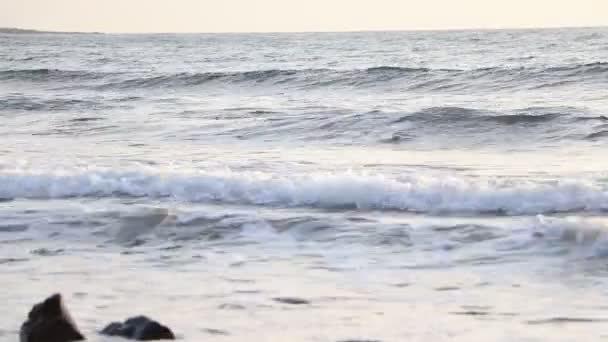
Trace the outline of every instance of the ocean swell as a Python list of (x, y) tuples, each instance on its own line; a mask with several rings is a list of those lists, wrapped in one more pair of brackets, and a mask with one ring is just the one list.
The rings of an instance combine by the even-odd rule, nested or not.
[(436, 69), (421, 67), (380, 66), (361, 69), (340, 70), (336, 69), (278, 69), (226, 72), (220, 71), (210, 72), (156, 73), (145, 74), (125, 71), (111, 73), (69, 70), (45, 69), (17, 69), (0, 71), (0, 81), (45, 82), (95, 82), (87, 86), (100, 90), (108, 90), (193, 87), (213, 84), (247, 86), (251, 87), (277, 85), (284, 87), (311, 89), (332, 87), (367, 88), (380, 87), (387, 84), (396, 85), (401, 89), (434, 91), (462, 90), (471, 88), (502, 89), (557, 87), (571, 83), (596, 81), (605, 84), (608, 73), (608, 62), (556, 66), (508, 68), (494, 67), (471, 69)]

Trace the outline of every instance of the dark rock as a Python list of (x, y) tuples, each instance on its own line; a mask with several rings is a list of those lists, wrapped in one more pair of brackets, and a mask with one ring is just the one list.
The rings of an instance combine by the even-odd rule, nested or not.
[(244, 310), (247, 308), (244, 306), (239, 304), (225, 303), (226, 304), (221, 304), (218, 308), (221, 310)]
[(64, 306), (60, 294), (54, 294), (41, 303), (35, 305), (29, 313), (27, 321), (22, 324), (20, 332), (20, 342), (63, 342), (80, 341), (86, 339), (78, 330), (76, 326), (73, 322), (67, 310)]
[(62, 254), (65, 251), (62, 249), (58, 249), (52, 250), (44, 248), (39, 248), (41, 249), (37, 249), (30, 251), (32, 252), (29, 253), (34, 254), (41, 256), (54, 256)]
[(446, 287), (441, 287), (435, 288), (435, 291), (443, 292), (450, 291), (455, 291), (460, 290), (460, 288), (455, 286), (444, 286)]
[(0, 258), (0, 264), (7, 264), (11, 263), (24, 262), (30, 260), (26, 258)]
[(231, 334), (226, 331), (218, 329), (206, 328), (207, 329), (203, 329), (203, 331), (209, 334), (216, 335), (220, 335), (227, 336)]
[(488, 312), (482, 311), (478, 311), (470, 310), (468, 311), (457, 312), (453, 312), (450, 314), (459, 315), (478, 316), (487, 316), (491, 314)]
[(137, 316), (127, 319), (124, 323), (114, 322), (111, 323), (103, 329), (100, 333), (109, 336), (117, 336), (140, 341), (163, 340), (174, 340), (175, 337), (172, 331), (167, 327), (144, 316)]
[(310, 304), (309, 300), (299, 298), (291, 297), (276, 297), (278, 298), (273, 298), (274, 301), (286, 304), (295, 305), (303, 305)]

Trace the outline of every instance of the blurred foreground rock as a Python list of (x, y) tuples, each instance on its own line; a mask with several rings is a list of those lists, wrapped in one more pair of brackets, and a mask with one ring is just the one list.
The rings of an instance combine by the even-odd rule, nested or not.
[(63, 342), (80, 341), (85, 339), (72, 320), (67, 310), (63, 304), (62, 298), (60, 294), (54, 294), (41, 303), (34, 305), (28, 315), (28, 319), (22, 324), (20, 331), (20, 342)]
[(123, 323), (115, 322), (111, 323), (102, 330), (101, 334), (109, 336), (118, 336), (130, 339), (142, 341), (161, 340), (174, 340), (175, 337), (172, 331), (167, 327), (159, 323), (144, 316), (137, 316), (128, 319)]

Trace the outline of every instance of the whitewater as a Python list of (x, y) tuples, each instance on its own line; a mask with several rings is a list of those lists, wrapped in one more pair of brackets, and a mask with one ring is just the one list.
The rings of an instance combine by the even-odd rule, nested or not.
[(95, 334), (108, 322), (146, 313), (170, 326), (183, 341), (593, 341), (605, 339), (608, 238), (608, 29), (602, 28), (520, 30), (247, 34), (104, 34), (0, 33), (0, 282), (4, 290), (0, 294), (0, 341), (14, 341), (30, 307), (53, 292), (61, 292), (81, 330), (93, 341), (113, 341)]

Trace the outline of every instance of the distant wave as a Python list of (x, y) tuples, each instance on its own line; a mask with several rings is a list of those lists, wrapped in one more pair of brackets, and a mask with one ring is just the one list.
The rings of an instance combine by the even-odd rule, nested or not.
[[(545, 107), (526, 107), (514, 110), (492, 111), (487, 109), (452, 106), (440, 106), (421, 109), (409, 112), (396, 112), (377, 110), (362, 112), (331, 109), (315, 112), (310, 115), (293, 115), (288, 112), (265, 113), (261, 119), (243, 126), (233, 125), (229, 119), (222, 124), (215, 124), (207, 134), (231, 135), (240, 139), (283, 139), (288, 136), (290, 140), (311, 141), (333, 141), (349, 144), (405, 144), (433, 140), (437, 135), (456, 137), (460, 142), (476, 144), (481, 141), (488, 143), (505, 141), (519, 137), (529, 143), (560, 139), (567, 140), (582, 140), (589, 132), (589, 123), (593, 126), (592, 120), (602, 120), (600, 116), (592, 116), (583, 108), (565, 106)], [(237, 120), (261, 113), (249, 111), (245, 114), (229, 114)], [(511, 129), (515, 126), (522, 129)]]
[(589, 116), (577, 117), (576, 120), (579, 121), (608, 121), (608, 117), (604, 115), (599, 115), (601, 116)]
[(563, 67), (540, 69), (514, 69), (490, 68), (469, 70), (447, 69), (412, 68), (383, 66), (364, 69), (346, 70), (321, 69), (285, 70), (266, 70), (238, 72), (187, 73), (133, 78), (104, 84), (102, 88), (120, 88), (191, 87), (214, 83), (225, 85), (235, 84), (242, 86), (276, 86), (309, 89), (332, 87), (365, 88), (380, 87), (387, 83), (393, 83), (411, 90), (446, 90), (480, 86), (501, 88), (507, 86), (514, 88), (521, 87), (523, 82), (532, 83), (532, 87), (560, 85), (564, 82), (574, 82), (581, 81), (580, 77), (598, 77), (598, 81), (606, 82), (606, 78), (601, 76), (608, 76), (608, 63), (595, 63)]
[[(297, 110), (279, 110), (273, 111), (251, 108), (236, 110), (228, 108), (211, 111), (182, 111), (179, 116), (202, 118), (205, 122), (201, 126), (175, 131), (168, 127), (163, 134), (181, 139), (211, 139), (215, 137), (243, 140), (265, 141), (282, 140), (288, 137), (289, 141), (324, 142), (330, 141), (352, 145), (367, 144), (409, 144), (424, 143), (438, 134), (458, 138), (461, 143), (501, 143), (510, 139), (522, 139), (529, 143), (560, 140), (569, 141), (596, 141), (606, 138), (606, 127), (597, 124), (606, 123), (606, 118), (600, 115), (593, 116), (582, 108), (564, 106), (550, 107), (528, 107), (514, 110), (492, 111), (487, 109), (452, 106), (437, 106), (406, 112), (394, 112), (378, 110), (370, 111), (334, 108), (314, 109), (309, 113)], [(105, 117), (110, 119), (101, 125), (81, 119), (73, 122), (86, 122), (109, 134), (123, 132), (130, 124), (114, 122), (113, 116), (101, 112), (135, 108), (141, 99), (132, 96), (105, 98), (97, 96), (87, 97), (40, 97), (10, 94), (6, 97), (0, 97), (0, 115), (15, 115), (49, 113), (70, 113), (69, 120), (75, 117)], [(90, 125), (78, 125), (73, 127), (64, 120), (56, 120), (46, 129), (42, 129), (35, 134), (92, 134)]]
[(110, 97), (90, 96), (79, 96), (73, 95), (64, 97), (62, 96), (36, 96), (26, 95), (22, 93), (9, 93), (4, 96), (0, 96), (0, 112), (7, 112), (11, 113), (16, 112), (62, 112), (69, 111), (88, 112), (113, 108), (128, 108), (132, 102), (140, 100), (140, 97), (130, 96), (114, 96)]
[(320, 173), (287, 175), (253, 172), (182, 170), (178, 171), (149, 168), (118, 170), (88, 168), (62, 170), (0, 170), (0, 198), (37, 198), (106, 197), (121, 196), (159, 198), (169, 197), (184, 201), (283, 206), (304, 206), (320, 208), (328, 208), (392, 210), (433, 213), (484, 213), (529, 214), (608, 210), (608, 184), (582, 180), (543, 182), (492, 179), (487, 180), (452, 177), (435, 178), (421, 174), (414, 176), (395, 177), (378, 174), (373, 175), (350, 173)]
[[(370, 73), (391, 73), (402, 74), (413, 73), (428, 72), (433, 71), (433, 69), (427, 68), (408, 68), (404, 67), (386, 66), (381, 66), (377, 67), (371, 67), (364, 70)], [(460, 71), (453, 69), (438, 69), (438, 71)]]
[(566, 107), (527, 108), (511, 114), (496, 113), (468, 108), (445, 106), (447, 107), (433, 107), (424, 109), (404, 116), (396, 120), (395, 123), (406, 122), (411, 121), (415, 122), (440, 123), (445, 123), (447, 124), (459, 122), (473, 121), (479, 123), (487, 122), (491, 123), (508, 125), (549, 122), (564, 116), (570, 116), (576, 113), (578, 109)]
[(544, 70), (548, 73), (560, 73), (564, 74), (577, 75), (579, 76), (584, 75), (605, 74), (608, 70), (608, 62), (593, 62), (595, 63), (578, 64), (563, 66), (550, 67)]
[(238, 72), (210, 72), (144, 75), (130, 72), (112, 73), (47, 69), (21, 69), (0, 71), (0, 81), (67, 82), (102, 81), (88, 86), (100, 89), (164, 88), (194, 87), (209, 84), (249, 86), (277, 86), (310, 89), (332, 87), (343, 87), (360, 88), (379, 87), (388, 83), (411, 90), (445, 91), (452, 89), (460, 90), (477, 87), (496, 89), (526, 87), (530, 88), (547, 87), (555, 87), (571, 83), (595, 81), (605, 84), (608, 79), (608, 63), (599, 62), (587, 64), (578, 64), (540, 68), (483, 68), (470, 70), (417, 68), (382, 66), (363, 69), (344, 70), (328, 69), (258, 70)]
[(277, 70), (279, 69), (237, 72), (185, 73), (132, 78), (104, 84), (102, 88), (118, 88), (122, 89), (166, 87), (190, 87), (211, 84), (249, 86), (276, 86), (309, 89), (332, 87), (362, 88), (381, 87), (388, 82), (410, 90), (437, 90), (441, 91), (474, 87), (504, 88), (505, 87), (516, 88), (526, 85), (533, 88), (557, 86), (571, 82), (582, 82), (581, 77), (594, 78), (606, 84), (608, 73), (608, 63), (593, 63), (579, 65), (534, 69), (519, 69), (487, 68), (470, 70), (414, 68), (382, 66), (363, 69), (345, 70), (323, 69)]
[(131, 78), (113, 83), (109, 83), (102, 86), (104, 88), (125, 88), (123, 89), (138, 88), (171, 87), (184, 87), (200, 85), (215, 81), (226, 83), (263, 82), (272, 81), (279, 82), (285, 78), (292, 77), (299, 73), (314, 72), (324, 72), (321, 70), (300, 71), (294, 70), (264, 70), (260, 71), (255, 71), (228, 73), (217, 72), (203, 73), (185, 73), (155, 76), (140, 78)]
[(596, 140), (601, 139), (608, 138), (608, 130), (602, 130), (597, 132), (589, 134), (584, 138), (587, 140)]
[(0, 81), (19, 81), (42, 82), (52, 82), (73, 81), (94, 80), (106, 77), (111, 74), (73, 70), (63, 70), (55, 69), (41, 68), (39, 69), (24, 69), (2, 70), (0, 72)]
[(7, 111), (11, 112), (16, 111), (42, 111), (46, 112), (63, 111), (74, 109), (79, 109), (89, 111), (95, 109), (106, 108), (109, 106), (92, 101), (79, 99), (63, 98), (53, 98), (49, 99), (23, 96), (18, 97), (14, 96), (10, 96), (6, 98), (0, 98), (0, 111)]

